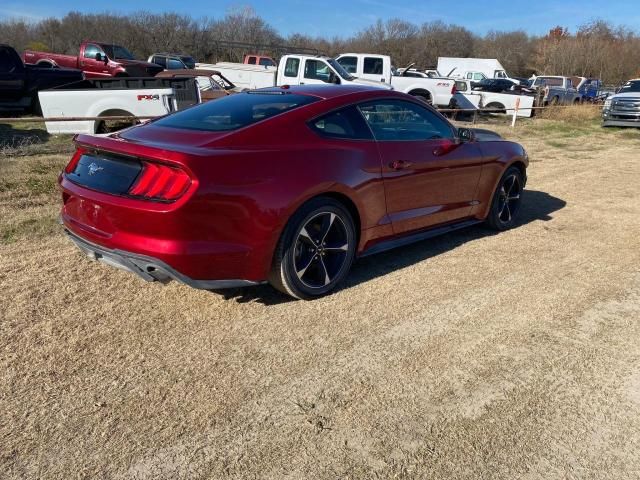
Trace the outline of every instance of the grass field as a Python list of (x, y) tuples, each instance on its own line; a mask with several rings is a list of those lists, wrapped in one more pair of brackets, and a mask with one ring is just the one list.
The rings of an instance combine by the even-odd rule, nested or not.
[(359, 261), (343, 289), (315, 302), (295, 302), (265, 287), (219, 293), (193, 290), (177, 284), (147, 284), (130, 274), (86, 260), (63, 236), (56, 221), (59, 204), (56, 177), (71, 152), (68, 138), (50, 138), (35, 123), (19, 129), (0, 124), (0, 385), (0, 478), (211, 479), (237, 478), (382, 479), (392, 478), (591, 479), (640, 478), (640, 172), (640, 131), (600, 128), (596, 119), (588, 115), (572, 120), (551, 118), (521, 121), (513, 131), (497, 118), (484, 126), (523, 143), (532, 157), (519, 227), (497, 235), (480, 226)]

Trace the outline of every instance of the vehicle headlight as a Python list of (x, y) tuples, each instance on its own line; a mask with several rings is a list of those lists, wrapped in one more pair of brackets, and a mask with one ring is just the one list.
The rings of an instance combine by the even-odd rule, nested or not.
[(606, 109), (610, 108), (612, 103), (612, 99), (606, 99), (604, 103), (604, 108)]

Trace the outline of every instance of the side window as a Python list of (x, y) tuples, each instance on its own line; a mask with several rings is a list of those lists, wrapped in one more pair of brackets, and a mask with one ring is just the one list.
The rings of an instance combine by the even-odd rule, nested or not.
[(167, 67), (166, 57), (159, 56), (155, 56), (154, 58), (154, 62), (152, 63), (155, 63), (161, 66), (166, 69)]
[(419, 141), (441, 139), (454, 139), (453, 130), (447, 122), (435, 113), (417, 104), (400, 100), (381, 100), (362, 104), (359, 108), (377, 140), (382, 141)]
[(477, 81), (484, 80), (482, 79), (487, 78), (481, 73), (474, 73), (473, 78)]
[(101, 48), (100, 48), (96, 45), (92, 44), (88, 44), (85, 48), (84, 53), (84, 58), (91, 59), (95, 59), (97, 52), (104, 56), (104, 53)]
[(299, 69), (300, 59), (296, 58), (288, 58), (286, 62), (285, 66), (284, 77), (297, 77)]
[(311, 122), (310, 127), (316, 132), (322, 136), (341, 139), (368, 140), (373, 139), (371, 132), (359, 111), (356, 107), (351, 106), (328, 114)]
[(249, 58), (247, 63), (250, 64), (255, 65), (256, 63), (256, 57), (252, 56), (250, 57)]
[(169, 58), (168, 61), (168, 69), (184, 69), (185, 65), (180, 61), (176, 59)]
[(338, 60), (338, 62), (348, 73), (353, 74), (357, 73), (357, 57), (349, 56), (347, 57), (343, 57)]
[(264, 66), (274, 66), (274, 62), (269, 58), (261, 58), (259, 62), (259, 65)]
[(220, 87), (214, 87), (212, 81), (210, 77), (203, 76), (200, 76), (196, 77), (196, 82), (200, 91), (220, 90)]
[(11, 54), (7, 48), (0, 48), (0, 73), (9, 73), (15, 70), (16, 65), (14, 60)]
[(306, 60), (305, 63), (304, 74), (304, 78), (320, 80), (324, 82), (329, 82), (329, 72), (328, 65), (321, 61), (317, 60)]
[(366, 57), (364, 60), (364, 66), (363, 70), (364, 74), (382, 75), (383, 71), (383, 60), (380, 58)]
[(470, 72), (469, 71), (466, 75), (466, 78), (469, 79), (473, 79), (473, 74)]
[(467, 82), (463, 81), (457, 81), (455, 82), (456, 90), (459, 92), (466, 92), (467, 90)]

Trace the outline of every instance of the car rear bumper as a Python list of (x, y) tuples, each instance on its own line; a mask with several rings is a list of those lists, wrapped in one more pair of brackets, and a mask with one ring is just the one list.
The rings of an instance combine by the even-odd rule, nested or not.
[(65, 232), (78, 248), (90, 258), (108, 265), (134, 273), (146, 281), (152, 282), (157, 281), (165, 283), (174, 279), (193, 288), (209, 290), (253, 286), (262, 283), (248, 280), (238, 279), (195, 280), (181, 273), (159, 259), (118, 249), (110, 249), (97, 245), (82, 238), (65, 228)]

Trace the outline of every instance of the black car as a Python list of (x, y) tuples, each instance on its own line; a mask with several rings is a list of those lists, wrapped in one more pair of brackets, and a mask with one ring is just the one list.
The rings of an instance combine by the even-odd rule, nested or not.
[(84, 80), (84, 75), (81, 70), (45, 68), (23, 63), (21, 58), (14, 48), (8, 45), (0, 44), (0, 110), (9, 111), (25, 111), (40, 114), (40, 107), (38, 95), (38, 91), (74, 82)]
[(511, 80), (503, 79), (485, 79), (474, 83), (473, 86), (474, 90), (479, 90), (497, 93), (503, 92), (512, 90), (515, 84)]
[(162, 66), (166, 70), (195, 69), (196, 61), (191, 55), (168, 53), (155, 53), (149, 57), (148, 61)]

